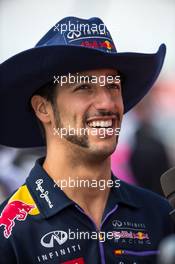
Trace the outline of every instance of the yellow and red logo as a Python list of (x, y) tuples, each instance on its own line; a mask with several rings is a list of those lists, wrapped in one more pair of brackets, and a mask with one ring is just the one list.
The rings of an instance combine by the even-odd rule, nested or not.
[(114, 48), (113, 44), (109, 41), (108, 40), (102, 41), (95, 41), (97, 40), (93, 41), (90, 41), (86, 40), (88, 41), (84, 41), (79, 45), (91, 48), (104, 48), (108, 50), (112, 50)]
[(5, 238), (9, 238), (12, 232), (12, 230), (15, 225), (15, 221), (25, 221), (27, 217), (28, 214), (32, 215), (36, 215), (39, 214), (39, 211), (26, 185), (20, 187), (17, 191), (10, 199), (4, 208), (0, 216), (0, 227), (4, 225), (4, 236)]
[(110, 42), (111, 41), (105, 40), (107, 41), (101, 42), (101, 45), (109, 50), (110, 50), (114, 47), (113, 46)]

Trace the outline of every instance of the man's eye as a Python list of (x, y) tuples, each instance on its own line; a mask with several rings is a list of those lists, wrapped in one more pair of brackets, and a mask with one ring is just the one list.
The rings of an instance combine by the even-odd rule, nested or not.
[(108, 88), (111, 89), (115, 89), (120, 90), (120, 88), (121, 88), (119, 84), (115, 83), (110, 83), (112, 84), (108, 84)]
[(90, 90), (91, 88), (91, 86), (86, 84), (85, 84), (78, 86), (75, 90), (75, 91), (80, 90)]

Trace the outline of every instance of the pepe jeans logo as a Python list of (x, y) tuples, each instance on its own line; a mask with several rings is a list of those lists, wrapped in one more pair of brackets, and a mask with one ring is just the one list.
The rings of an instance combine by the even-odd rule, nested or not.
[(47, 201), (49, 208), (53, 208), (53, 205), (50, 200), (48, 194), (49, 196), (49, 192), (44, 190), (43, 186), (42, 188), (43, 180), (44, 179), (39, 179), (35, 182), (37, 186), (36, 191), (40, 191), (41, 192), (40, 197), (41, 198), (45, 199)]
[(57, 230), (58, 231), (53, 231), (46, 234), (41, 238), (41, 243), (43, 247), (49, 248), (53, 248), (54, 246), (54, 241), (55, 241), (60, 245), (64, 244), (67, 241), (68, 237), (67, 233), (66, 232)]

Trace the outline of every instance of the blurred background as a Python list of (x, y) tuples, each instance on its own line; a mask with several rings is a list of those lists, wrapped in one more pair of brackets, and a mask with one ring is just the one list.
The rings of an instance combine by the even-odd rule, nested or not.
[[(110, 31), (117, 48), (118, 52), (138, 52), (149, 53), (156, 52), (161, 43), (167, 44), (167, 53), (163, 69), (158, 79), (149, 95), (144, 98), (140, 104), (127, 114), (125, 115), (121, 131), (119, 143), (115, 153), (112, 156), (112, 169), (116, 176), (132, 184), (135, 184), (150, 189), (162, 195), (162, 193), (159, 181), (161, 174), (169, 168), (175, 165), (175, 52), (174, 48), (175, 38), (175, 0), (107, 0), (66, 0), (62, 1), (54, 0), (0, 0), (0, 64), (4, 61), (15, 54), (34, 46), (43, 35), (55, 24), (61, 19), (66, 16), (75, 16), (86, 18), (97, 16), (101, 18), (107, 26)], [(45, 148), (31, 149), (16, 149), (3, 146), (0, 146), (0, 203), (24, 182), (34, 163), (37, 158), (45, 155)]]

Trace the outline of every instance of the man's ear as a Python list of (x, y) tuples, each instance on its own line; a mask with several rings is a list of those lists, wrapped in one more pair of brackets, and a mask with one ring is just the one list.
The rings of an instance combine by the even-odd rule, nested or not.
[(34, 95), (31, 99), (31, 104), (34, 111), (39, 120), (44, 123), (49, 123), (51, 120), (50, 110), (51, 108), (50, 103), (43, 97), (39, 95)]

